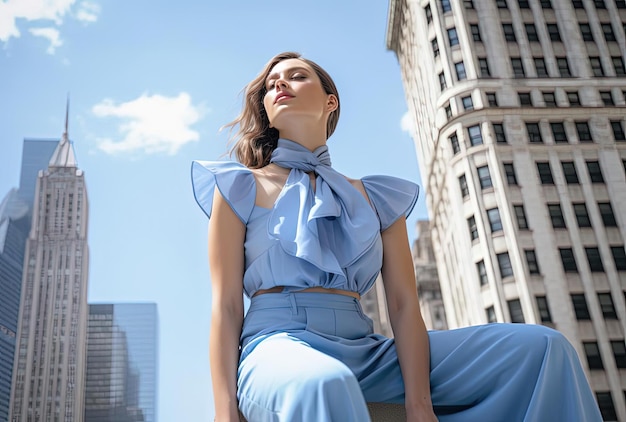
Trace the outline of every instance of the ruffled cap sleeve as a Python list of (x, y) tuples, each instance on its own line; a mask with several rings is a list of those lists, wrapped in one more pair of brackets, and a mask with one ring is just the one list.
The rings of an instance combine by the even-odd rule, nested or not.
[(411, 213), (416, 203), (419, 193), (419, 186), (412, 182), (392, 176), (376, 175), (362, 178), (362, 182), (372, 204), (377, 212), (381, 226), (381, 231), (386, 229), (392, 225), (402, 215), (407, 216)]
[(221, 194), (241, 221), (246, 224), (253, 210), (256, 198), (256, 189), (254, 176), (248, 168), (238, 162), (228, 161), (192, 161), (191, 176), (194, 196), (197, 203), (209, 218), (211, 217), (213, 198), (216, 185)]

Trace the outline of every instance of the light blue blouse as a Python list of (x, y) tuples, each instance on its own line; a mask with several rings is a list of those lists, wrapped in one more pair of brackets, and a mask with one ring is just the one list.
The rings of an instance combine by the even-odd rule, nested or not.
[[(238, 217), (246, 225), (245, 250), (244, 292), (250, 298), (259, 290), (285, 285), (285, 291), (295, 291), (316, 286), (354, 291), (362, 295), (371, 288), (382, 267), (382, 242), (380, 233), (391, 225), (402, 215), (409, 216), (418, 197), (419, 187), (414, 183), (391, 176), (368, 176), (361, 179), (370, 202), (341, 175), (331, 168), (327, 145), (312, 151), (294, 142), (280, 138), (271, 162), (291, 169), (286, 183), (272, 208), (263, 208), (256, 205), (256, 181), (252, 172), (240, 163), (229, 161), (193, 161), (192, 166), (192, 182), (195, 199), (207, 216), (211, 216), (214, 190), (216, 186)], [(311, 189), (309, 170), (316, 173), (316, 190)]]

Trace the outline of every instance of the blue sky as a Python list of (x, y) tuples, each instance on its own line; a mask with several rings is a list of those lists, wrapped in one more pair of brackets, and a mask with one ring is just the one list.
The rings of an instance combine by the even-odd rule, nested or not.
[[(420, 182), (415, 149), (401, 122), (406, 109), (399, 66), (393, 53), (386, 50), (385, 41), (388, 2), (319, 0), (314, 2), (258, 1), (217, 1), (2, 0), (0, 4), (0, 196), (19, 184), (19, 169), (23, 138), (59, 138), (63, 132), (66, 96), (71, 96), (69, 131), (81, 169), (85, 170), (90, 204), (89, 241), (91, 256), (89, 302), (155, 301), (158, 305), (160, 320), (160, 370), (159, 405), (160, 421), (208, 421), (214, 419), (208, 360), (208, 331), (210, 316), (210, 286), (206, 242), (207, 220), (193, 199), (189, 177), (190, 162), (194, 159), (218, 159), (226, 150), (227, 134), (218, 129), (237, 115), (241, 102), (240, 90), (276, 52), (297, 51), (328, 69), (339, 88), (343, 114), (329, 145), (335, 168), (353, 178), (371, 174), (388, 174)], [(416, 218), (426, 218), (423, 195), (408, 223), (411, 238)]]

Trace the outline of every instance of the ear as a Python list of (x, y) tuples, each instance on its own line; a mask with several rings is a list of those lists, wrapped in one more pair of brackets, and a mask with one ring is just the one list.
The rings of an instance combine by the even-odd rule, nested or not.
[(335, 94), (328, 94), (327, 103), (326, 107), (328, 112), (332, 112), (336, 110), (338, 107), (338, 100)]

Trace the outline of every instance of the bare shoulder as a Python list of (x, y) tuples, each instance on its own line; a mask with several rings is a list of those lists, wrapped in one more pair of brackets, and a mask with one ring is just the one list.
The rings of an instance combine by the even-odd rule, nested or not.
[(363, 183), (361, 179), (355, 179), (348, 177), (344, 175), (345, 179), (349, 182), (350, 182), (352, 186), (360, 192), (368, 201), (369, 203), (369, 198), (365, 189)]

